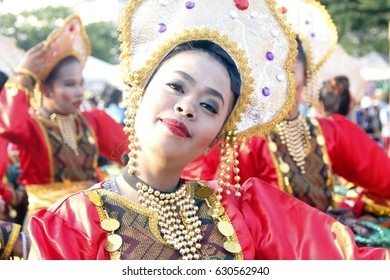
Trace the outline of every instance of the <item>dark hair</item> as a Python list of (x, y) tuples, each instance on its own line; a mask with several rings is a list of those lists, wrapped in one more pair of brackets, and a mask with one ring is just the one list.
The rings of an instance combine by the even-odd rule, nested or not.
[(302, 41), (301, 40), (298, 36), (296, 36), (297, 48), (298, 52), (297, 57), (297, 61), (299, 61), (303, 63), (305, 74), (305, 84), (306, 86), (306, 81), (307, 65), (307, 61), (306, 54), (304, 50)]
[(58, 63), (53, 69), (48, 76), (44, 82), (46, 84), (52, 85), (52, 84), (57, 77), (60, 70), (61, 69), (66, 65), (71, 63), (72, 62), (79, 62), (79, 60), (74, 56), (67, 56)]
[(194, 50), (198, 50), (207, 53), (221, 63), (226, 69), (228, 71), (231, 83), (231, 89), (234, 95), (233, 106), (234, 106), (240, 94), (241, 80), (239, 72), (237, 67), (235, 63), (228, 53), (221, 47), (214, 43), (210, 41), (206, 40), (200, 40), (196, 41), (192, 41), (183, 43), (175, 47), (162, 61), (156, 69), (149, 80), (150, 81), (158, 70), (164, 61), (170, 58), (179, 53), (186, 51)]
[(8, 79), (8, 77), (4, 72), (0, 71), (0, 90), (1, 90)]
[(345, 76), (337, 76), (332, 79), (325, 81), (322, 86), (320, 90), (320, 100), (323, 104), (326, 115), (330, 115), (335, 113), (340, 114), (345, 116), (349, 114), (350, 100), (351, 98), (349, 88), (349, 79)]

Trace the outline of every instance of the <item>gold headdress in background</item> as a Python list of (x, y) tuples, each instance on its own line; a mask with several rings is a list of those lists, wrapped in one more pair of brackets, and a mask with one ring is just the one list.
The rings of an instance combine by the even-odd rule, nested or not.
[(330, 16), (326, 8), (319, 2), (315, 0), (276, 0), (277, 4), (282, 14), (284, 14), (288, 23), (292, 25), (293, 30), (297, 33), (303, 44), (307, 59), (307, 90), (306, 95), (307, 101), (310, 106), (317, 106), (319, 101), (318, 71), (327, 60), (332, 53), (337, 44), (338, 36), (337, 29)]
[(41, 94), (39, 91), (39, 83), (44, 82), (52, 71), (61, 60), (68, 56), (74, 55), (84, 67), (85, 66), (87, 59), (91, 52), (88, 37), (81, 20), (79, 16), (74, 14), (67, 17), (61, 27), (53, 31), (44, 42), (45, 49), (40, 56), (36, 57), (36, 67), (33, 69), (15, 69), (15, 72), (23, 72), (33, 77), (37, 85), (34, 91), (34, 95), (30, 102), (34, 110), (37, 111), (41, 105)]

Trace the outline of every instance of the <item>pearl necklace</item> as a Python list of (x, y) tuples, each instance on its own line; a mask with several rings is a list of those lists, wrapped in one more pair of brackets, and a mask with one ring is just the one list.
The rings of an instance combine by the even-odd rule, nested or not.
[[(137, 180), (135, 187), (138, 192), (140, 205), (158, 213), (158, 224), (164, 240), (182, 255), (184, 260), (200, 259), (198, 251), (201, 247), (200, 241), (204, 238), (201, 233), (201, 222), (197, 214), (199, 208), (195, 204), (195, 200), (191, 196), (186, 194), (187, 186), (184, 182), (175, 192), (169, 193), (163, 193), (145, 184), (133, 175), (129, 175), (125, 170), (124, 179), (128, 182)], [(129, 184), (133, 187), (134, 184)]]
[(51, 113), (53, 114), (50, 114), (50, 119), (58, 124), (61, 135), (64, 142), (67, 146), (71, 148), (75, 155), (77, 156), (79, 155), (77, 142), (76, 137), (77, 132), (75, 122), (75, 115), (72, 114), (68, 115), (60, 115), (55, 113)]
[(310, 152), (311, 147), (310, 142), (311, 137), (309, 129), (304, 116), (300, 115), (298, 117), (292, 120), (285, 120), (276, 126), (279, 134), (280, 138), (282, 144), (286, 145), (288, 153), (300, 169), (303, 175), (305, 172), (305, 159), (306, 155)]

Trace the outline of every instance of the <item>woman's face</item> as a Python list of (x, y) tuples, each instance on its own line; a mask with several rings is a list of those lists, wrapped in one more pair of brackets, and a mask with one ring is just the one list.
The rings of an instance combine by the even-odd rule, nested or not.
[(296, 117), (299, 111), (299, 104), (303, 102), (303, 91), (305, 87), (305, 71), (303, 62), (297, 60), (295, 64), (294, 65), (294, 74), (296, 83), (296, 87), (295, 104), (290, 114), (289, 113), (289, 118), (293, 118)]
[(50, 85), (46, 85), (45, 90), (45, 99), (48, 101), (44, 103), (48, 110), (52, 111), (52, 112), (64, 115), (76, 113), (78, 111), (83, 100), (84, 92), (82, 71), (83, 71), (81, 64), (77, 61), (71, 61), (61, 67), (53, 81)]
[(194, 50), (179, 53), (166, 60), (155, 74), (149, 84), (137, 113), (135, 128), (142, 149), (149, 148), (167, 158), (180, 158), (185, 164), (195, 159), (207, 149), (220, 131), (229, 113), (233, 99), (233, 94), (230, 87), (230, 78), (226, 69), (223, 65), (208, 54)]

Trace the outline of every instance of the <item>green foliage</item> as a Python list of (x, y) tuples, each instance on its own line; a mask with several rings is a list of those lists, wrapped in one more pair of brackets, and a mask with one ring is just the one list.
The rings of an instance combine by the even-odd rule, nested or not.
[[(66, 17), (74, 12), (71, 8), (63, 6), (52, 7), (50, 6), (41, 9), (29, 11), (25, 11), (17, 15), (8, 13), (0, 16), (0, 34), (15, 39), (19, 47), (25, 50), (29, 49), (40, 42), (45, 40), (52, 31), (62, 25), (63, 21)], [(90, 42), (92, 51), (91, 55), (110, 63), (118, 63), (119, 59), (119, 47), (117, 26), (112, 22), (98, 22), (89, 24), (85, 26)]]
[(361, 56), (373, 51), (377, 51), (383, 54), (389, 54), (388, 26), (390, 19), (390, 0), (319, 0), (326, 7), (338, 29), (339, 39), (339, 43), (351, 54)]

